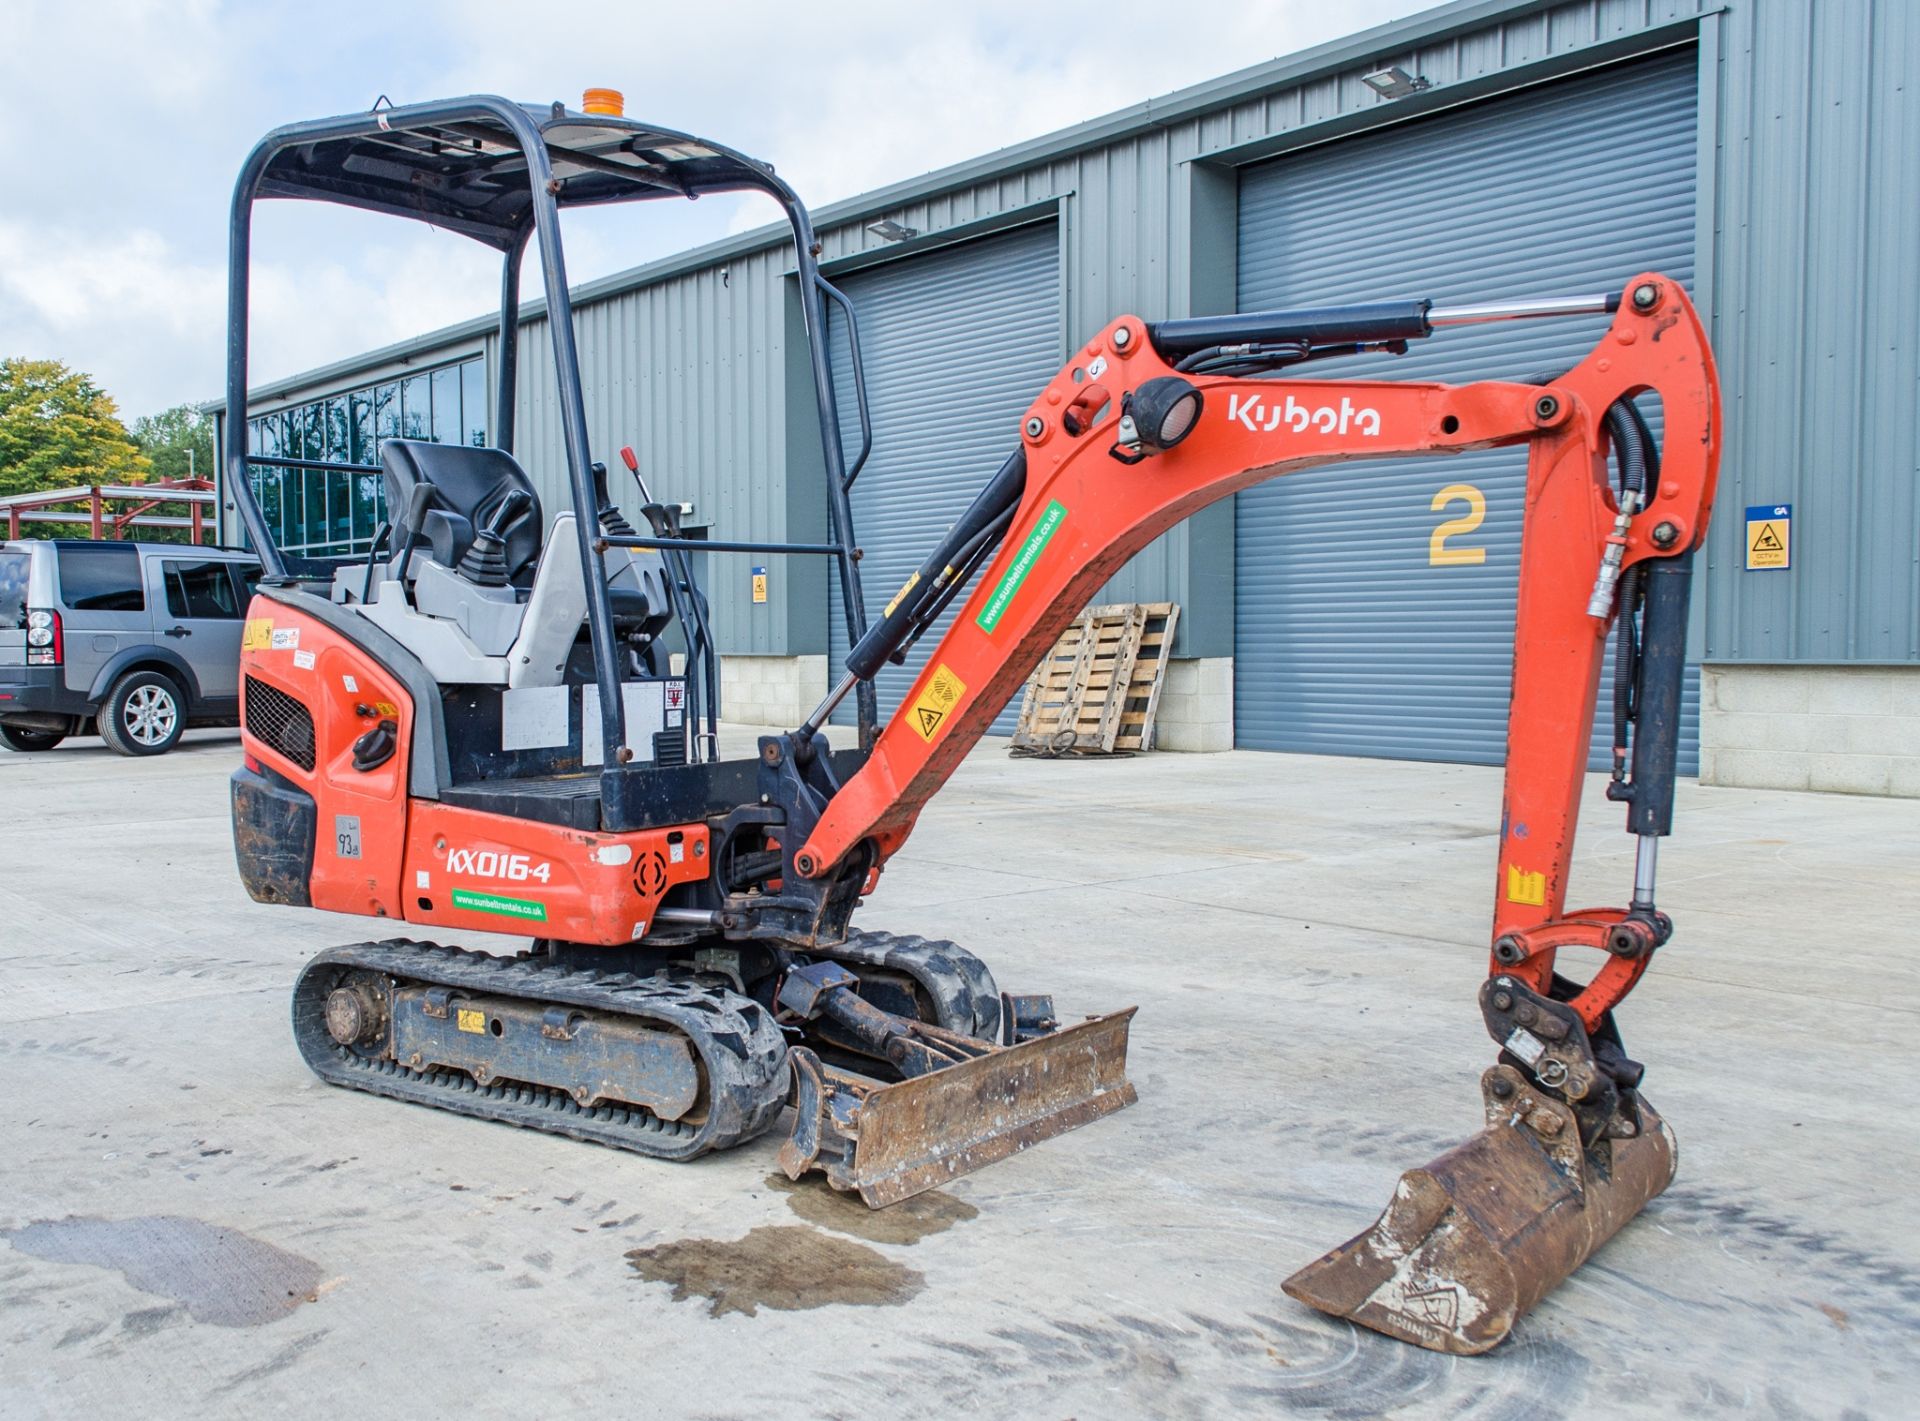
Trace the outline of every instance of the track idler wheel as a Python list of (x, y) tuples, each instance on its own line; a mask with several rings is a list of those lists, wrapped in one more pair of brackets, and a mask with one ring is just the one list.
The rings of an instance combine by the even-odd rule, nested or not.
[(389, 1001), (385, 984), (369, 974), (357, 973), (351, 975), (329, 993), (325, 1008), (325, 1023), (329, 1034), (339, 1045), (350, 1048), (372, 1045), (385, 1039), (390, 1015)]
[(1481, 1353), (1497, 1345), (1535, 1304), (1585, 1261), (1673, 1180), (1678, 1159), (1673, 1133), (1643, 1099), (1632, 1098), (1636, 1126), (1584, 1149), (1574, 1110), (1546, 1095), (1512, 1066), (1499, 1065), (1481, 1078), (1488, 1122), (1483, 1132), (1401, 1178), (1385, 1211), (1372, 1227), (1292, 1276), (1283, 1286), (1289, 1295), (1322, 1311), (1432, 1350), (1464, 1355)]

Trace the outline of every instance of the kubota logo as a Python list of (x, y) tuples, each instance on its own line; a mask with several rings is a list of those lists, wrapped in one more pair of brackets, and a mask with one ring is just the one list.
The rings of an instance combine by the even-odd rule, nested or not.
[(1294, 433), (1306, 433), (1309, 429), (1322, 434), (1345, 434), (1352, 430), (1369, 437), (1380, 434), (1381, 420), (1378, 410), (1370, 407), (1355, 408), (1350, 398), (1343, 396), (1337, 409), (1332, 406), (1313, 407), (1299, 403), (1291, 393), (1282, 404), (1267, 405), (1263, 396), (1256, 394), (1244, 398), (1230, 393), (1227, 419), (1242, 424), (1249, 432), (1272, 432), (1284, 425)]

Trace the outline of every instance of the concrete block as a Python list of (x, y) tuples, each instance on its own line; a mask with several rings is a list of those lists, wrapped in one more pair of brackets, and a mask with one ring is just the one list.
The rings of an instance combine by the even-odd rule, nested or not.
[(1223, 694), (1230, 697), (1233, 689), (1233, 663), (1231, 658), (1205, 658), (1197, 660), (1198, 689), (1204, 693)]
[(797, 723), (821, 701), (827, 691), (827, 658), (823, 655), (792, 657), (738, 654), (722, 657), (723, 719), (733, 723), (760, 725)]
[(1194, 692), (1163, 687), (1156, 713), (1156, 722), (1167, 722), (1192, 723), (1196, 718), (1195, 714), (1199, 698)]
[(1809, 707), (1808, 671), (1801, 668), (1734, 666), (1709, 666), (1703, 668), (1702, 705), (1725, 712), (1805, 712)]
[(1905, 717), (1889, 715), (1861, 715), (1832, 718), (1840, 731), (1837, 742), (1829, 741), (1823, 748), (1849, 753), (1913, 758), (1920, 757), (1920, 717)]
[(1890, 714), (1920, 719), (1920, 667), (1907, 668), (1896, 668), (1889, 670), (1891, 701)]
[(1810, 787), (1811, 757), (1803, 754), (1745, 749), (1723, 749), (1712, 750), (1710, 768), (1703, 753), (1702, 782), (1731, 787), (1790, 789), (1806, 789)]
[(1822, 791), (1874, 795), (1887, 795), (1891, 789), (1893, 760), (1886, 756), (1837, 754), (1815, 754), (1809, 757), (1809, 788)]
[(1230, 693), (1203, 693), (1195, 697), (1194, 717), (1198, 722), (1206, 724), (1218, 723), (1232, 726), (1233, 704)]
[(1217, 753), (1233, 749), (1231, 726), (1218, 723), (1174, 723), (1156, 721), (1155, 748), (1162, 751), (1196, 753)]
[(1888, 792), (1892, 796), (1920, 798), (1920, 759), (1897, 759), (1893, 763)]
[(1198, 689), (1200, 676), (1198, 659), (1174, 659), (1169, 662), (1162, 685), (1162, 704), (1171, 694), (1188, 694)]
[(1813, 668), (1808, 672), (1808, 710), (1817, 714), (1885, 716), (1892, 713), (1893, 679), (1890, 673), (1877, 669)]
[[(1815, 718), (1788, 713), (1733, 712), (1702, 708), (1700, 732), (1703, 747), (1804, 752), (1814, 749)], [(1831, 741), (1821, 748), (1831, 748)]]

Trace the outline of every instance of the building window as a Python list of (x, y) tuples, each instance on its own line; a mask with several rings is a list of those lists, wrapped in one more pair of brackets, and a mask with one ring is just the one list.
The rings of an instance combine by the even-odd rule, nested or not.
[(379, 441), (395, 437), (486, 446), (488, 430), (484, 359), (478, 357), (396, 381), (356, 389), (248, 420), (248, 444), (253, 454), (365, 466), (370, 472), (254, 465), (249, 468), (254, 495), (282, 552), (312, 558), (366, 553), (386, 515), (383, 479), (379, 472)]

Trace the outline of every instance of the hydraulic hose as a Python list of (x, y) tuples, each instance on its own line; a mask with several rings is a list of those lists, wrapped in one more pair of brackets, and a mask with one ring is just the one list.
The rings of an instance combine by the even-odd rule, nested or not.
[[(1642, 565), (1636, 564), (1622, 574), (1616, 595), (1616, 648), (1612, 699), (1613, 703), (1612, 781), (1624, 791), (1630, 728), (1636, 717), (1639, 670), (1639, 604), (1643, 583)], [(1604, 420), (1618, 463), (1619, 500), (1623, 510), (1644, 506), (1652, 445), (1651, 432), (1631, 397), (1623, 397), (1608, 408)]]
[(946, 592), (968, 560), (991, 542), (981, 537), (997, 527), (1003, 532), (1025, 489), (1026, 463), (1024, 451), (1013, 453), (899, 592), (848, 655), (846, 669), (851, 677), (864, 680), (872, 677), (912, 635), (924, 612)]
[(1621, 490), (1640, 495), (1646, 494), (1647, 454), (1652, 442), (1648, 428), (1630, 397), (1624, 397), (1607, 408), (1605, 423), (1619, 461)]

